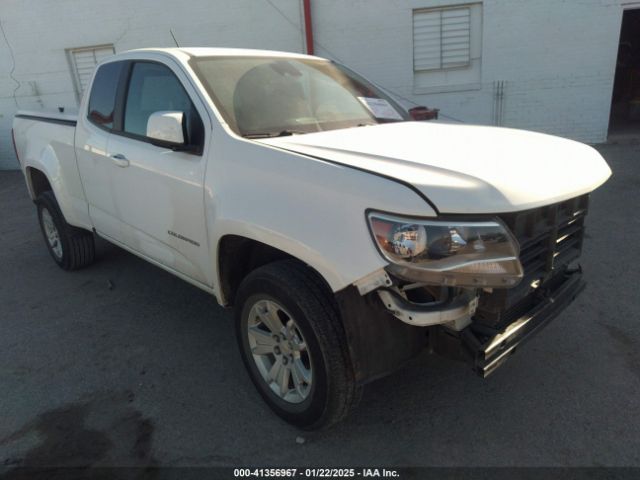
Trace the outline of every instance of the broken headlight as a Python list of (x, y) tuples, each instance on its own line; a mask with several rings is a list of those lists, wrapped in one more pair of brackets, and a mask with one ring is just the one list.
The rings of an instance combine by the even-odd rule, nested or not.
[(519, 248), (517, 241), (505, 226), (498, 220), (474, 222), (451, 220), (432, 220), (412, 219), (372, 212), (368, 216), (369, 225), (376, 243), (383, 256), (392, 264), (387, 269), (398, 277), (409, 281), (451, 286), (480, 287), (513, 287), (521, 280), (523, 273), (521, 264), (518, 258)]

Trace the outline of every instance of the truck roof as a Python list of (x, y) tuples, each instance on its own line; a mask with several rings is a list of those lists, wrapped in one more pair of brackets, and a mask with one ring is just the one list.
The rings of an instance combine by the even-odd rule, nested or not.
[(191, 57), (229, 56), (244, 56), (253, 57), (258, 56), (291, 58), (324, 59), (320, 57), (303, 54), (299, 53), (257, 49), (229, 48), (190, 47), (182, 48), (147, 48), (130, 50), (122, 53), (143, 52), (163, 52), (174, 56), (187, 55)]

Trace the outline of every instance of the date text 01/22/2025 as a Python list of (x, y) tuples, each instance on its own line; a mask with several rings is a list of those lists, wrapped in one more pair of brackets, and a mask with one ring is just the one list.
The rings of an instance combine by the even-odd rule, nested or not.
[(358, 477), (367, 478), (399, 478), (400, 476), (397, 470), (381, 468), (364, 468), (360, 469), (348, 468), (343, 469), (339, 468), (308, 468), (304, 469), (286, 468), (268, 468), (244, 469), (234, 469), (234, 478), (275, 478), (280, 477), (331, 478), (354, 478)]

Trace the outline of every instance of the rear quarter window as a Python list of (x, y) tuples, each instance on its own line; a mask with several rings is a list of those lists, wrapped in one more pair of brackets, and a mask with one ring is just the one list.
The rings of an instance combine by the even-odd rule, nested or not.
[(88, 117), (89, 121), (101, 127), (108, 129), (113, 129), (116, 94), (123, 67), (125, 62), (113, 62), (102, 65), (98, 69), (90, 93), (88, 109)]

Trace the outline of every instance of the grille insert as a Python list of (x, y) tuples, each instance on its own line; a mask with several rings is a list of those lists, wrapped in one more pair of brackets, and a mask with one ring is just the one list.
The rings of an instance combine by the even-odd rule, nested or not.
[(482, 292), (474, 321), (487, 325), (498, 327), (514, 320), (527, 304), (532, 303), (535, 290), (546, 282), (556, 274), (565, 270), (569, 264), (579, 257), (581, 253), (584, 234), (584, 222), (588, 207), (588, 194), (548, 206), (516, 213), (500, 214), (499, 218), (505, 223), (516, 237), (520, 245), (520, 258), (524, 272), (523, 279), (519, 285), (511, 289), (497, 289), (490, 293)]

